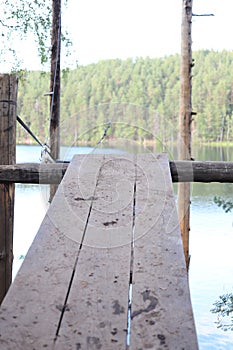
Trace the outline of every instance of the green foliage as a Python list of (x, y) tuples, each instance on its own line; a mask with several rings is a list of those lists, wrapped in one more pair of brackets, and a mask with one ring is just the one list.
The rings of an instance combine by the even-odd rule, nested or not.
[(219, 300), (212, 305), (216, 306), (210, 311), (213, 313), (218, 315), (217, 323), (217, 327), (220, 328), (225, 331), (229, 330), (233, 331), (233, 295), (232, 293), (228, 293), (219, 297)]
[[(20, 67), (20, 63), (18, 60), (17, 54), (13, 46), (13, 39), (17, 38), (24, 39), (29, 35), (33, 35), (34, 38), (37, 45), (39, 56), (42, 64), (48, 62), (50, 58), (49, 49), (51, 42), (52, 11), (52, 1), (48, 0), (40, 1), (36, 0), (32, 1), (26, 0), (27, 1), (15, 0), (6, 0), (2, 6), (2, 19), (0, 21), (0, 28), (2, 40), (1, 47), (1, 59), (9, 60), (10, 52), (14, 58), (16, 68)], [(65, 47), (69, 48), (71, 44), (67, 33), (62, 33), (61, 39), (64, 43)], [(68, 0), (64, 0), (63, 3), (66, 4)]]
[(226, 213), (231, 211), (233, 208), (233, 202), (231, 201), (227, 201), (223, 199), (220, 197), (215, 196), (214, 199), (214, 203), (216, 203), (220, 208), (221, 206)]
[[(176, 142), (178, 137), (179, 98), (180, 80), (180, 55), (175, 55), (162, 58), (144, 58), (122, 60), (116, 59), (103, 61), (85, 66), (81, 66), (76, 69), (67, 71), (62, 80), (61, 93), (61, 122), (62, 142), (67, 144), (72, 140), (81, 139), (84, 134), (86, 142), (98, 142), (99, 133), (92, 133), (87, 131), (112, 120), (111, 137), (136, 137), (141, 141), (159, 139), (162, 143), (169, 142)], [(193, 70), (193, 110), (198, 113), (193, 122), (193, 140), (200, 142), (217, 142), (221, 139), (223, 115), (225, 119), (225, 127), (224, 140), (228, 142), (233, 141), (232, 94), (233, 70), (233, 52), (198, 51), (194, 53), (196, 65)], [(27, 72), (24, 82), (20, 84), (18, 112), (24, 120), (29, 122), (34, 132), (42, 139), (48, 132), (49, 108), (48, 104), (49, 98), (43, 95), (49, 91), (49, 76), (46, 72), (43, 77), (39, 77), (39, 72)], [(130, 129), (128, 125), (137, 126), (137, 131)], [(23, 135), (18, 135), (18, 141), (23, 141)]]
[[(38, 137), (40, 139), (45, 141), (48, 136), (49, 108), (49, 98), (43, 94), (49, 91), (49, 74), (47, 73), (42, 74), (39, 72), (33, 72), (33, 74), (23, 71), (20, 76), (21, 77), (19, 86), (18, 97), (17, 111), (24, 121)], [(22, 127), (18, 126), (17, 129), (17, 139), (19, 143), (21, 139), (24, 142), (30, 142), (31, 138), (25, 131)]]
[(0, 22), (2, 27), (2, 35), (5, 36), (6, 40), (4, 44), (4, 51), (12, 50), (14, 53), (14, 49), (9, 49), (10, 44), (12, 35), (17, 36), (22, 39), (26, 37), (30, 33), (35, 34), (36, 41), (38, 46), (38, 50), (42, 63), (45, 63), (47, 60), (47, 51), (46, 46), (48, 46), (49, 40), (50, 35), (52, 10), (50, 1), (41, 1), (33, 0), (35, 1), (6, 0), (2, 9), (4, 14), (3, 18), (5, 18)]

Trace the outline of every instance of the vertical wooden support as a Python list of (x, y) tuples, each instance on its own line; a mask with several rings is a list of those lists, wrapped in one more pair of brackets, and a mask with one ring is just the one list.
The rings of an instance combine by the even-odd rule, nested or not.
[[(52, 23), (52, 40), (51, 63), (50, 90), (52, 92), (50, 102), (50, 151), (54, 160), (59, 159), (60, 153), (60, 62), (61, 40), (61, 0), (53, 0), (52, 3), (53, 18)], [(50, 201), (51, 201), (56, 191), (57, 187), (58, 186), (52, 185), (50, 187)]]
[[(3, 74), (5, 75), (0, 75), (0, 164), (6, 165), (15, 164), (16, 159), (16, 113), (17, 97), (18, 81), (16, 75)], [(15, 185), (11, 183), (9, 184), (0, 184), (0, 304), (3, 299), (11, 283), (12, 279), (13, 245), (13, 230), (14, 208), (14, 193)]]
[[(192, 84), (191, 82), (192, 78), (191, 74), (192, 66), (192, 42), (191, 35), (192, 13), (193, 0), (182, 0), (183, 9), (182, 7), (181, 50), (181, 61), (180, 84), (180, 103), (179, 126), (180, 137), (179, 138), (179, 160), (191, 160), (191, 133), (192, 111)], [(184, 252), (186, 261), (187, 269), (189, 264), (189, 247), (190, 215), (190, 183), (178, 183), (178, 212), (181, 232), (182, 236)]]

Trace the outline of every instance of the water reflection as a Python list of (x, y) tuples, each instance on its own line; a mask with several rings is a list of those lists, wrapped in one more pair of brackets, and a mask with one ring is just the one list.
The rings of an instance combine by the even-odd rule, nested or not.
[(25, 185), (17, 184), (15, 191), (15, 201), (14, 224), (14, 248), (13, 277), (14, 278), (21, 265), (26, 254), (38, 230), (46, 212), (47, 208), (47, 203), (44, 199), (43, 191), (42, 191), (42, 186), (36, 185)]
[[(191, 295), (198, 334), (198, 338), (201, 350), (212, 349), (232, 349), (233, 337), (233, 333), (229, 332), (225, 333), (216, 326), (217, 317), (209, 311), (213, 308), (213, 304), (219, 297), (219, 296), (233, 290), (233, 260), (232, 256), (233, 236), (233, 231), (232, 224), (233, 218), (231, 213), (226, 214), (223, 210), (213, 203), (213, 194), (211, 194), (211, 184), (201, 184), (202, 190), (206, 186), (205, 196), (194, 194), (192, 198), (191, 213), (191, 224), (190, 247), (191, 259), (189, 277), (190, 283)], [(229, 196), (229, 192), (222, 192), (221, 194), (225, 199), (225, 195)], [(232, 186), (230, 183), (231, 189), (232, 194)]]
[(211, 310), (212, 313), (217, 315), (217, 327), (225, 331), (233, 331), (233, 295), (232, 293), (228, 293), (220, 296), (218, 300), (214, 302), (214, 306)]

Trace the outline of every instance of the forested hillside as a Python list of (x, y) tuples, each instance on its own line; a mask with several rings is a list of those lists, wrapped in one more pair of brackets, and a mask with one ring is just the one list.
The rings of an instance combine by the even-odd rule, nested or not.
[[(66, 72), (62, 78), (61, 97), (61, 118), (62, 142), (69, 144), (79, 138), (88, 141), (96, 142), (105, 128), (102, 124), (112, 120), (111, 137), (126, 137), (140, 139), (152, 139), (157, 136), (164, 141), (176, 141), (178, 132), (179, 98), (179, 55), (169, 56), (170, 57), (152, 59), (148, 58), (143, 58), (122, 60), (118, 59), (103, 61)], [(195, 64), (193, 71), (193, 110), (198, 114), (194, 116), (193, 125), (193, 139), (199, 141), (233, 141), (233, 120), (232, 116), (233, 90), (233, 52), (198, 51), (193, 53)], [(18, 113), (40, 139), (45, 140), (48, 134), (49, 110), (49, 96), (44, 96), (49, 90), (49, 73), (25, 72), (20, 81), (19, 92)], [(25, 142), (25, 134), (21, 127), (17, 129), (18, 142)], [(129, 126), (136, 125), (137, 129)]]

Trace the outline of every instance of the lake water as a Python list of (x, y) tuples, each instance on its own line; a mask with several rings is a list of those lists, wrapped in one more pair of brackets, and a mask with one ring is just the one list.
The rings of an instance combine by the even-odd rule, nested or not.
[[(191, 222), (190, 243), (190, 250), (191, 258), (189, 274), (190, 290), (199, 342), (200, 350), (233, 350), (233, 332), (229, 331), (225, 332), (216, 328), (216, 316), (210, 312), (214, 302), (223, 294), (233, 292), (233, 256), (232, 252), (233, 246), (233, 213), (224, 213), (213, 201), (215, 195), (221, 196), (225, 199), (233, 199), (233, 184), (200, 184), (194, 183), (192, 187)], [(13, 274), (16, 274), (37, 231), (48, 207), (47, 201), (48, 195), (48, 185), (25, 185), (17, 184), (16, 189), (14, 235), (14, 263)], [(195, 158), (199, 160), (233, 160), (233, 148), (223, 149), (210, 147), (194, 148), (193, 153)], [(39, 162), (41, 148), (36, 146), (17, 146), (17, 163), (24, 162)], [(74, 152), (87, 154), (93, 150), (87, 146), (74, 149), (64, 149), (61, 159), (70, 158)], [(176, 150), (172, 149), (168, 152), (175, 159)], [(110, 152), (119, 152), (115, 148)]]

